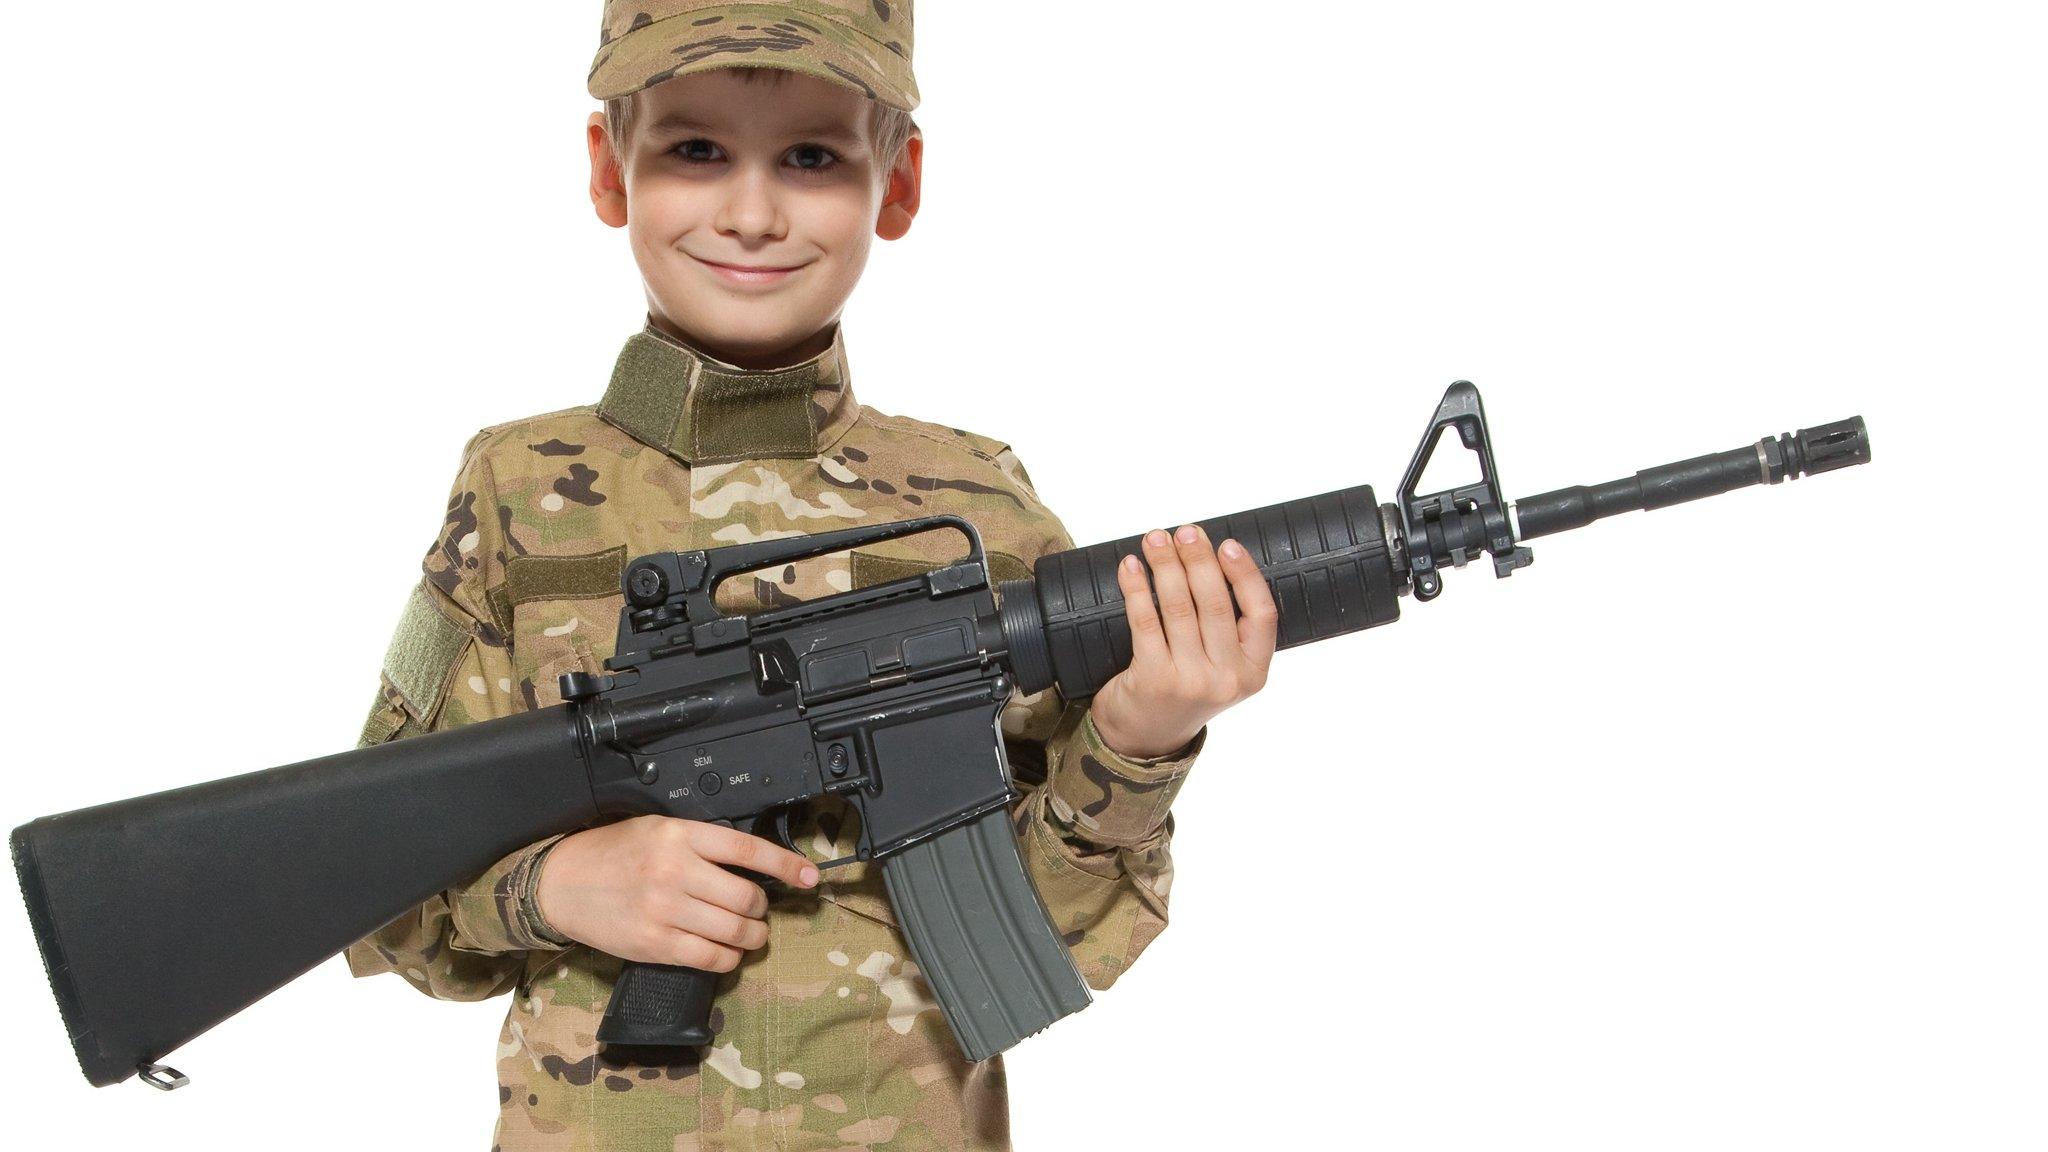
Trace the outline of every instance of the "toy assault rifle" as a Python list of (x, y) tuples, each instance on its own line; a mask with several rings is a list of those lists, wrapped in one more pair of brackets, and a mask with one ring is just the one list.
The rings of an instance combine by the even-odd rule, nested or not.
[[(639, 557), (623, 570), (625, 605), (605, 675), (564, 675), (562, 704), (333, 756), (39, 819), (13, 830), (11, 852), (52, 987), (86, 1078), (105, 1086), (137, 1073), (158, 1088), (185, 1082), (157, 1060), (436, 893), (465, 881), (521, 845), (608, 820), (653, 812), (727, 824), (790, 843), (789, 816), (798, 805), (829, 794), (845, 797), (861, 817), (857, 855), (820, 866), (876, 859), (913, 954), (965, 1055), (980, 1061), (1089, 1003), (1089, 994), (1022, 866), (1004, 809), (1014, 796), (998, 720), (1010, 696), (1056, 686), (1067, 701), (1089, 697), (1130, 662), (1132, 650), (1114, 568), (1124, 554), (1143, 555), (1137, 536), (1038, 558), (1033, 577), (992, 587), (979, 535), (967, 520), (945, 515), (743, 545)], [(1212, 541), (1235, 537), (1261, 565), (1278, 604), (1281, 649), (1395, 621), (1402, 593), (1427, 602), (1441, 594), (1443, 570), (1490, 553), (1498, 577), (1532, 561), (1524, 541), (1604, 518), (1868, 462), (1870, 446), (1860, 417), (1641, 472), (1628, 479), (1503, 501), (1477, 389), (1462, 381), (1448, 389), (1391, 504), (1359, 486), (1201, 522)], [(720, 614), (713, 595), (725, 578), (937, 528), (959, 531), (970, 545), (964, 558), (923, 574), (741, 617)], [(626, 964), (597, 1037), (616, 1055), (707, 1045), (714, 976), (687, 968)], [(1429, 495), (1415, 491), (1441, 437), (1451, 430), (1479, 458), (1479, 482)]]

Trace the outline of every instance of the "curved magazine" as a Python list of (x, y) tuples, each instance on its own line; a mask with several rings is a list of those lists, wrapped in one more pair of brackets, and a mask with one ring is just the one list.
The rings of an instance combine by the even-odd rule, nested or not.
[(1007, 810), (1001, 809), (884, 859), (882, 868), (891, 903), (916, 960), (967, 1059), (980, 1062), (1090, 1004), (1091, 995), (1022, 864)]

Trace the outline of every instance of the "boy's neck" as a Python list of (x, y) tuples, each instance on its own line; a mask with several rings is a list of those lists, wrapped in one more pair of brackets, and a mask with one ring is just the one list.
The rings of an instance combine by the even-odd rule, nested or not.
[(650, 312), (648, 319), (651, 326), (669, 338), (707, 358), (735, 368), (753, 371), (771, 371), (798, 365), (817, 358), (832, 347), (837, 333), (837, 320), (804, 340), (782, 349), (766, 352), (740, 352), (699, 338), (683, 330), (664, 316)]

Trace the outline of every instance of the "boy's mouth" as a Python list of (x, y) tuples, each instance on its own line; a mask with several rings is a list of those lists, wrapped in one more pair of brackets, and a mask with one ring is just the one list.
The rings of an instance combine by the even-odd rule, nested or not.
[(779, 283), (807, 265), (784, 266), (728, 264), (693, 256), (691, 258), (706, 267), (721, 278), (736, 285), (757, 286)]

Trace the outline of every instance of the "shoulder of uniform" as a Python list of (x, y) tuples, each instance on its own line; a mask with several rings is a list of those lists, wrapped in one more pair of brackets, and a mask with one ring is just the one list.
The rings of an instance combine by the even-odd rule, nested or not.
[(526, 417), (485, 427), (471, 437), (464, 451), (465, 459), (473, 456), (523, 450), (543, 451), (550, 440), (572, 445), (578, 438), (596, 435), (617, 435), (617, 430), (596, 415), (596, 406), (588, 404)]
[(1044, 552), (1068, 547), (1061, 524), (1042, 503), (1025, 470), (1004, 441), (947, 425), (884, 413), (864, 405), (860, 418), (833, 450), (846, 482), (857, 483), (905, 500), (906, 515), (951, 510), (976, 521), (990, 550), (1009, 552), (1027, 563)]
[(584, 405), (489, 426), (476, 433), (465, 447), (461, 471), (466, 475), (479, 475), (499, 487), (515, 486), (522, 478), (550, 483), (564, 472), (576, 470), (576, 465), (604, 468), (603, 460), (620, 461), (638, 456), (647, 446), (599, 416), (594, 405)]
[(1015, 453), (1005, 441), (948, 425), (883, 413), (863, 404), (861, 419), (853, 429), (857, 435), (865, 425), (869, 434), (904, 439), (919, 445), (919, 451), (951, 465), (968, 467), (997, 477), (1035, 505), (1038, 500), (1036, 489)]
[(494, 610), (487, 591), (503, 584), (513, 557), (527, 553), (541, 535), (536, 522), (551, 517), (568, 502), (591, 508), (603, 503), (610, 477), (645, 447), (597, 416), (594, 405), (584, 405), (491, 425), (471, 436), (449, 498), (442, 532), (422, 562), (428, 584), (452, 601), (489, 636), (502, 636), (505, 621)]
[(903, 416), (886, 414), (868, 405), (862, 405), (861, 423), (870, 424), (877, 428), (921, 437), (938, 445), (992, 462), (1009, 447), (1003, 441), (958, 428)]

